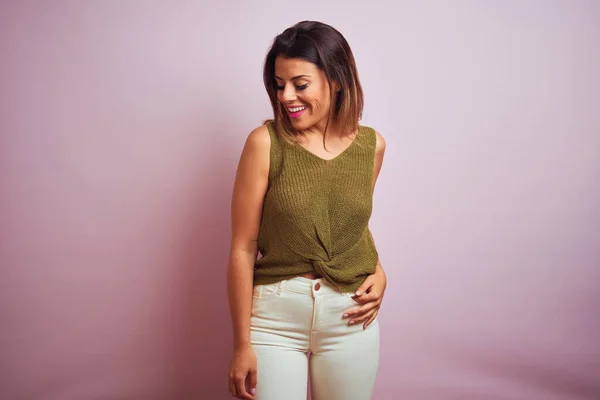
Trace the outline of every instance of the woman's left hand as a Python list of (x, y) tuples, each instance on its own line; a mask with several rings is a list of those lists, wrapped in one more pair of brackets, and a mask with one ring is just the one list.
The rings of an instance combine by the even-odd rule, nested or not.
[(367, 278), (352, 297), (362, 307), (350, 309), (344, 312), (343, 318), (350, 318), (349, 324), (356, 324), (364, 321), (363, 329), (366, 329), (376, 318), (380, 308), (386, 287), (386, 277), (382, 268), (378, 265), (375, 273), (367, 277)]

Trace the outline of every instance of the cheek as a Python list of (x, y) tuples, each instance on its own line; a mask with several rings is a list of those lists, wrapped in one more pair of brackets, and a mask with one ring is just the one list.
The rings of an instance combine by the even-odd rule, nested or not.
[(313, 107), (314, 110), (319, 112), (322, 113), (327, 112), (329, 108), (329, 99), (325, 97), (326, 98), (314, 98), (312, 102), (311, 103)]
[(282, 96), (283, 92), (279, 90), (276, 92), (276, 96), (278, 101), (283, 103), (284, 102)]
[(322, 91), (318, 93), (318, 94), (314, 96), (314, 102), (318, 109), (322, 111), (327, 111), (329, 108), (330, 99), (329, 98), (329, 93), (326, 93)]

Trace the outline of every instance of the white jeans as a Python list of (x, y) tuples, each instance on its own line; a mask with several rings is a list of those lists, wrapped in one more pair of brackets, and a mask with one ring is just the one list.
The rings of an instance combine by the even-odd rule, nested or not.
[(308, 375), (310, 370), (311, 394), (313, 400), (370, 400), (379, 362), (379, 330), (377, 318), (365, 331), (361, 323), (348, 325), (349, 318), (343, 318), (344, 311), (354, 307), (359, 307), (349, 294), (341, 294), (323, 279), (312, 280), (300, 277), (268, 285), (258, 285), (254, 286), (251, 326), (251, 344), (257, 358), (258, 366), (256, 400), (306, 400)]

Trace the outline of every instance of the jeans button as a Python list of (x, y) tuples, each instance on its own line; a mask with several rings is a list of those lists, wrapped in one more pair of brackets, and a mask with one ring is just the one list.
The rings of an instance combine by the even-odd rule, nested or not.
[(320, 283), (317, 282), (314, 287), (315, 291), (318, 291), (321, 287)]

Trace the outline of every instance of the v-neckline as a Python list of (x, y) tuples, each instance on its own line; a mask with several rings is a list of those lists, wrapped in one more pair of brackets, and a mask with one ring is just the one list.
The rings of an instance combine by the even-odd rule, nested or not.
[(362, 126), (359, 126), (358, 131), (351, 143), (343, 150), (338, 154), (332, 158), (330, 159), (326, 159), (319, 156), (298, 143), (295, 144), (303, 151), (317, 159), (322, 161), (325, 162), (331, 162), (339, 158), (350, 150), (350, 148), (354, 145), (362, 131)]

